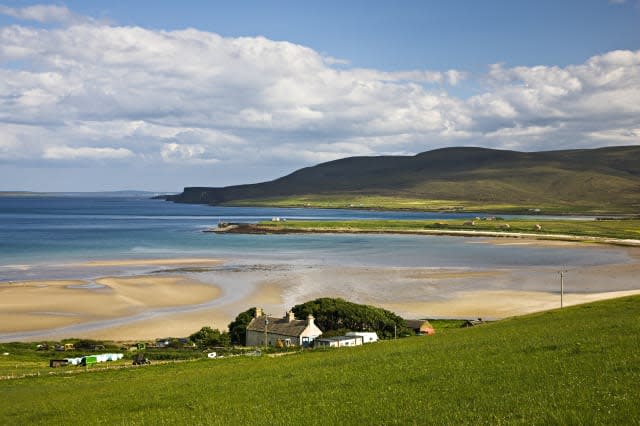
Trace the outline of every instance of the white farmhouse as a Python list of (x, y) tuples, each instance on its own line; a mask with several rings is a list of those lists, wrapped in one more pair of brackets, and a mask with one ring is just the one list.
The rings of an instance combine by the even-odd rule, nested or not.
[(265, 345), (272, 346), (298, 346), (307, 347), (311, 346), (315, 339), (321, 335), (322, 331), (315, 325), (313, 316), (310, 314), (306, 320), (297, 320), (293, 312), (287, 312), (283, 318), (270, 317), (264, 314), (261, 308), (256, 308), (256, 315), (248, 325), (246, 331), (246, 342), (247, 346), (261, 346)]

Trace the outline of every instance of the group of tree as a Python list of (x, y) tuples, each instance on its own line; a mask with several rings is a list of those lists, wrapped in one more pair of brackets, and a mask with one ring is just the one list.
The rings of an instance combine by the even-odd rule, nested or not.
[(197, 347), (202, 349), (207, 348), (226, 346), (230, 345), (231, 341), (229, 333), (220, 331), (219, 329), (213, 329), (210, 327), (206, 326), (189, 336), (189, 340), (194, 343)]
[(308, 302), (294, 306), (292, 310), (298, 318), (307, 318), (309, 314), (313, 315), (318, 326), (323, 332), (323, 337), (342, 333), (346, 331), (375, 331), (380, 338), (389, 338), (413, 335), (412, 331), (408, 328), (405, 320), (394, 313), (378, 307), (350, 302), (340, 298), (319, 298)]
[[(375, 331), (381, 339), (388, 338), (408, 336), (413, 334), (406, 324), (404, 319), (390, 311), (374, 306), (352, 303), (340, 298), (319, 298), (293, 307), (292, 310), (297, 318), (306, 319), (309, 314), (313, 315), (318, 326), (323, 332), (323, 336), (330, 336), (342, 334), (347, 331)], [(200, 347), (226, 346), (230, 344), (246, 345), (246, 328), (256, 314), (255, 306), (240, 313), (228, 326), (229, 333), (205, 327), (190, 336), (190, 340)]]
[(237, 315), (234, 321), (231, 322), (228, 326), (230, 338), (232, 343), (237, 344), (244, 346), (246, 345), (246, 329), (248, 325), (255, 316), (256, 311), (255, 307), (253, 307)]

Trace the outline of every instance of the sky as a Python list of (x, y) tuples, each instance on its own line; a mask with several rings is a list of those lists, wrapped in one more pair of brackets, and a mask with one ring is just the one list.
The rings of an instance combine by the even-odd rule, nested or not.
[(306, 166), (349, 156), (410, 155), (447, 146), (472, 146), (527, 151), (589, 148), (619, 145), (640, 145), (640, 0), (434, 1), (181, 1), (74, 1), (50, 3), (0, 0), (0, 191), (102, 191), (131, 189), (178, 193), (184, 186), (222, 186), (271, 180)]

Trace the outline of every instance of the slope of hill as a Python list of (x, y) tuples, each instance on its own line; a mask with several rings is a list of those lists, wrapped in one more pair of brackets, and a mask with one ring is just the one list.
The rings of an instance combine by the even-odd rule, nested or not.
[(535, 152), (530, 153), (479, 148), (448, 148), (425, 152), (414, 156), (351, 157), (304, 168), (270, 182), (214, 188), (202, 187), (189, 187), (181, 194), (165, 197), (171, 201), (186, 203), (213, 204), (335, 207), (402, 208), (426, 210), (459, 209), (502, 211), (524, 211), (537, 208), (547, 212), (588, 213), (634, 213), (640, 209), (640, 146), (578, 150)]
[(81, 374), (42, 375), (24, 379), (0, 381), (0, 424), (247, 424), (374, 425), (449, 424), (636, 424), (640, 416), (640, 397), (638, 391), (640, 380), (640, 297), (628, 297), (529, 315), (467, 329), (454, 329), (431, 336), (392, 340), (360, 347), (310, 351), (283, 357), (240, 357), (149, 366)]

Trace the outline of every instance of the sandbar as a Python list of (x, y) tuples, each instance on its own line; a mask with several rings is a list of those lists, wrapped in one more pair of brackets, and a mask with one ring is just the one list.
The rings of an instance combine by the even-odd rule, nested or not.
[(282, 303), (281, 295), (283, 288), (275, 283), (264, 282), (256, 286), (254, 290), (246, 297), (231, 303), (184, 312), (160, 315), (150, 318), (110, 327), (102, 328), (87, 332), (87, 336), (97, 339), (110, 340), (151, 340), (155, 338), (187, 336), (205, 326), (216, 328), (226, 331), (229, 323), (241, 312), (255, 306), (264, 307), (266, 312), (279, 316)]
[(11, 333), (59, 328), (75, 324), (87, 323), (131, 316), (150, 310), (192, 305), (206, 302), (220, 297), (221, 291), (219, 287), (182, 276), (105, 277), (91, 282), (81, 280), (4, 282), (0, 284), (0, 333)]
[(196, 265), (203, 266), (201, 265), (214, 266), (224, 263), (221, 259), (199, 258), (170, 258), (168, 259), (132, 259), (110, 260), (94, 260), (71, 265), (69, 266), (94, 267), (129, 266), (173, 266), (178, 265), (185, 266)]

